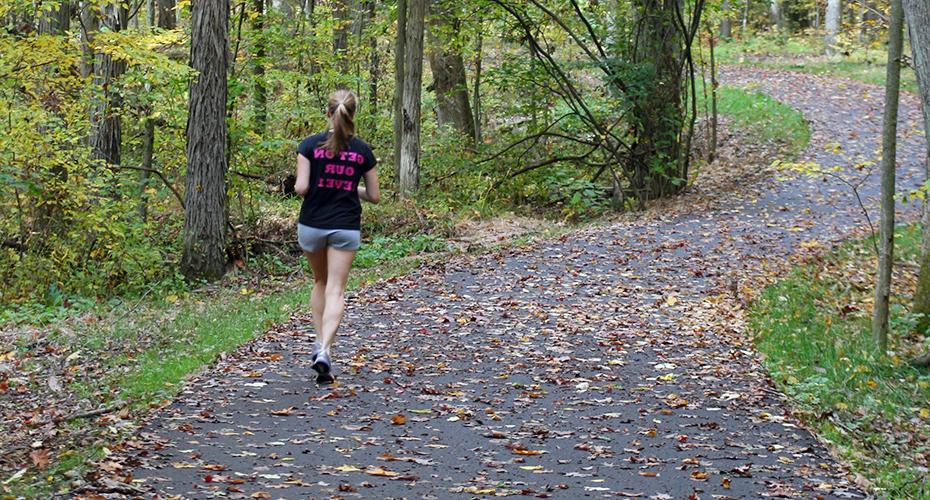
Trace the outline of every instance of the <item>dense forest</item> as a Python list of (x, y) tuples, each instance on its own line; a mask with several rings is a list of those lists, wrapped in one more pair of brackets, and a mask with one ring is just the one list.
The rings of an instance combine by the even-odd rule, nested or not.
[(677, 2), (343, 1), (196, 3), (153, 0), (134, 2), (5, 2), (2, 43), (4, 121), (2, 211), (2, 305), (78, 302), (117, 295), (138, 294), (155, 283), (187, 277), (216, 279), (232, 265), (275, 246), (292, 253), (291, 220), (297, 205), (286, 200), (296, 141), (326, 126), (322, 110), (330, 90), (345, 86), (360, 96), (359, 131), (376, 149), (393, 201), (365, 220), (367, 235), (443, 234), (454, 217), (482, 217), (505, 210), (581, 220), (606, 211), (638, 209), (649, 200), (678, 193), (694, 175), (695, 126), (707, 122), (706, 87), (713, 70), (708, 43), (762, 32), (780, 36), (823, 29), (825, 51), (844, 53), (882, 44), (889, 6), (881, 3), (799, 2)]

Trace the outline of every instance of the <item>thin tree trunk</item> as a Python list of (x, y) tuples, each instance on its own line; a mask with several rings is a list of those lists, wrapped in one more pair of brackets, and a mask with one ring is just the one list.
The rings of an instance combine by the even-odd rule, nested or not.
[(57, 9), (43, 15), (39, 18), (39, 33), (46, 34), (61, 35), (66, 32), (70, 25), (72, 13), (72, 5), (70, 0), (62, 0)]
[(831, 55), (835, 52), (836, 42), (836, 37), (839, 31), (840, 20), (842, 9), (842, 0), (827, 0), (825, 23), (825, 46), (827, 55)]
[(720, 38), (726, 40), (730, 39), (732, 34), (732, 22), (730, 2), (729, 0), (724, 0), (721, 8), (722, 12), (722, 17), (720, 22), (719, 33)]
[(150, 28), (154, 27), (156, 22), (156, 0), (146, 0), (147, 26)]
[(227, 215), (226, 187), (225, 178), (227, 167), (226, 147), (227, 143), (226, 117), (229, 0), (198, 0), (193, 3), (191, 26), (191, 67), (198, 73), (190, 86), (187, 131), (187, 167), (184, 233), (181, 270), (188, 279), (218, 279), (224, 274), (226, 261), (225, 242)]
[(448, 8), (434, 4), (437, 7), (432, 14), (432, 20), (429, 34), (432, 47), (429, 56), (429, 62), (433, 78), (432, 88), (435, 93), (437, 102), (437, 119), (440, 127), (447, 125), (453, 126), (461, 134), (470, 139), (474, 138), (474, 119), (469, 101), (464, 63), (458, 44), (453, 43), (461, 27), (459, 22)]
[(400, 179), (400, 164), (403, 135), (403, 116), (406, 55), (407, 17), (407, 0), (397, 0), (397, 29), (395, 47), (395, 85), (394, 108), (394, 151), (393, 158), (395, 182), (399, 185)]
[[(122, 138), (121, 115), (122, 96), (116, 90), (113, 84), (127, 69), (126, 62), (115, 58), (109, 54), (97, 54), (97, 60), (94, 81), (94, 88), (101, 93), (95, 98), (95, 105), (91, 117), (93, 131), (91, 138), (92, 157), (110, 164), (117, 165), (121, 163), (121, 142)], [(118, 32), (124, 30), (128, 22), (128, 8), (124, 5), (108, 5), (106, 19), (108, 27), (113, 31)]]
[[(379, 102), (378, 101), (379, 97), (378, 93), (379, 89), (380, 73), (380, 59), (378, 49), (378, 40), (376, 35), (372, 34), (369, 39), (369, 100), (370, 111), (369, 113), (373, 120), (374, 127), (377, 128), (377, 118)], [(376, 21), (376, 8), (377, 4), (376, 0), (366, 0), (367, 22), (368, 26), (373, 25)]]
[(137, 209), (140, 217), (143, 222), (147, 220), (147, 195), (146, 190), (148, 185), (149, 175), (149, 171), (153, 166), (155, 127), (155, 120), (149, 116), (144, 119), (143, 147), (142, 158), (142, 167), (147, 170), (139, 170), (139, 200)]
[(748, 27), (748, 23), (751, 1), (749, 0), (745, 0), (741, 25), (741, 36), (746, 36), (746, 31)]
[(885, 93), (882, 154), (882, 189), (881, 204), (880, 249), (872, 319), (872, 336), (880, 353), (884, 354), (887, 350), (889, 318), (889, 300), (893, 260), (894, 210), (894, 197), (898, 106), (903, 35), (903, 13), (901, 0), (892, 0), (891, 22), (889, 28), (889, 41)]
[(483, 64), (483, 31), (481, 25), (482, 21), (479, 17), (475, 59), (474, 65), (475, 69), (473, 91), (474, 125), (474, 139), (476, 145), (480, 145), (482, 141), (481, 92), (482, 62)]
[(412, 197), (418, 191), (420, 159), (420, 129), (424, 25), (426, 6), (426, 0), (410, 0), (407, 24), (405, 78), (404, 84), (403, 131), (400, 164), (400, 195), (406, 198)]
[(715, 60), (715, 42), (711, 35), (709, 47), (711, 81), (711, 106), (712, 110), (711, 123), (711, 133), (710, 160), (712, 163), (716, 157), (716, 153), (718, 142), (718, 116), (717, 99), (719, 83), (718, 84)]
[(350, 27), (350, 15), (349, 0), (335, 0), (333, 6), (334, 30), (333, 47), (338, 67), (344, 77), (348, 76), (350, 71), (348, 55), (348, 43)]
[(263, 136), (266, 128), (267, 114), (267, 102), (265, 72), (264, 62), (266, 51), (264, 30), (265, 26), (265, 0), (252, 0), (255, 11), (255, 16), (252, 20), (252, 28), (255, 39), (255, 48), (252, 73), (253, 73), (254, 97), (253, 124), (252, 130), (259, 136)]
[(157, 1), (158, 11), (158, 27), (169, 30), (175, 29), (177, 25), (177, 21), (175, 9), (176, 0), (153, 0)]
[[(927, 150), (925, 177), (930, 180), (930, 0), (903, 0), (903, 6), (907, 17), (909, 38), (922, 106)], [(925, 332), (930, 325), (930, 202), (924, 201), (922, 227), (921, 262), (917, 289), (913, 299), (912, 312), (923, 315), (917, 325), (918, 331)]]
[(771, 22), (777, 30), (779, 32), (783, 32), (785, 28), (784, 10), (783, 7), (782, 0), (770, 0), (770, 14)]

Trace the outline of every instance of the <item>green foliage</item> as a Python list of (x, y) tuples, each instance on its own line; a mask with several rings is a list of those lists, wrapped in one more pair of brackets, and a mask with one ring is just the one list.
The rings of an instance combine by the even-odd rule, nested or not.
[(786, 143), (790, 153), (800, 153), (810, 141), (810, 129), (806, 120), (800, 112), (760, 92), (732, 87), (723, 86), (718, 89), (718, 111), (730, 118), (737, 129), (746, 131), (760, 141), (780, 143)]
[[(875, 488), (891, 498), (920, 496), (921, 465), (925, 467), (930, 457), (926, 439), (930, 430), (930, 374), (913, 369), (904, 361), (909, 350), (930, 348), (930, 337), (914, 338), (909, 331), (914, 322), (899, 302), (892, 309), (892, 349), (898, 353), (890, 357), (876, 357), (870, 334), (871, 274), (867, 269), (874, 269), (874, 259), (868, 241), (861, 241), (830, 254), (825, 260), (799, 268), (786, 279), (768, 288), (754, 304), (750, 312), (750, 322), (756, 343), (775, 382), (789, 394), (802, 415), (824, 435), (838, 444), (857, 473), (874, 480)], [(897, 258), (913, 260), (919, 250), (919, 227), (910, 226), (896, 235)]]

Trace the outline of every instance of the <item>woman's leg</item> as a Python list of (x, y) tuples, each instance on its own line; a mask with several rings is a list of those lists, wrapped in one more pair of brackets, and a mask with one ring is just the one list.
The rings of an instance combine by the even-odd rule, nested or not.
[(312, 271), (314, 283), (311, 292), (311, 304), (312, 314), (316, 338), (316, 350), (322, 349), (321, 335), (325, 306), (325, 293), (328, 281), (327, 247), (325, 247), (313, 252), (303, 252), (307, 257)]
[(327, 263), (327, 281), (325, 287), (325, 306), (323, 312), (319, 340), (324, 351), (328, 353), (342, 319), (344, 311), (344, 295), (349, 273), (356, 251), (351, 251), (328, 248), (326, 257)]

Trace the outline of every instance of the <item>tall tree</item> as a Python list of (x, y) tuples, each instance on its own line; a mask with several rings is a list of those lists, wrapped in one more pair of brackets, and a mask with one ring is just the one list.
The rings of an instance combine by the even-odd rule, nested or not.
[(419, 186), (421, 97), (422, 87), (424, 25), (426, 9), (426, 0), (409, 0), (409, 6), (406, 30), (405, 65), (403, 91), (404, 95), (402, 116), (403, 130), (400, 163), (400, 177), (399, 190), (402, 197), (409, 197), (414, 195)]
[(227, 215), (226, 184), (227, 156), (226, 102), (227, 98), (228, 28), (229, 7), (228, 0), (198, 0), (193, 3), (191, 23), (191, 44), (190, 65), (198, 74), (190, 85), (187, 130), (187, 164), (184, 232), (181, 270), (188, 279), (218, 279), (224, 274), (226, 261), (225, 242)]
[(176, 4), (176, 0), (156, 0), (158, 8), (158, 27), (165, 29), (175, 29), (177, 22), (175, 8)]
[(47, 13), (39, 18), (39, 33), (46, 34), (62, 35), (69, 28), (72, 14), (72, 7), (71, 0), (61, 0), (58, 6), (49, 13)]
[(252, 66), (254, 103), (252, 130), (260, 136), (264, 135), (267, 118), (267, 103), (265, 69), (266, 46), (265, 39), (265, 0), (253, 0), (254, 15), (251, 20), (254, 40), (253, 67)]
[(783, 32), (785, 28), (785, 20), (783, 0), (770, 0), (770, 19), (772, 24), (779, 32)]
[(903, 37), (903, 12), (901, 0), (892, 0), (891, 20), (888, 33), (889, 37), (886, 76), (882, 146), (881, 216), (879, 254), (879, 259), (872, 318), (872, 336), (880, 352), (884, 353), (887, 349), (887, 338), (889, 322), (889, 305), (891, 278), (893, 262), (894, 210), (894, 197), (898, 108)]
[(394, 60), (395, 68), (394, 124), (394, 152), (393, 157), (395, 182), (400, 182), (400, 163), (403, 134), (403, 113), (406, 56), (407, 16), (407, 0), (397, 0), (397, 22)]
[(724, 0), (721, 9), (721, 17), (719, 29), (719, 34), (720, 38), (727, 40), (731, 38), (732, 34), (732, 24), (733, 20), (731, 11), (730, 0)]
[[(378, 97), (379, 83), (381, 75), (380, 60), (378, 49), (378, 37), (372, 34), (369, 38), (369, 59), (368, 63), (369, 83), (369, 103), (370, 109), (369, 114), (373, 117), (377, 115), (378, 109)], [(376, 0), (365, 0), (365, 8), (367, 16), (367, 24), (370, 26), (376, 22), (377, 6)]]
[(834, 53), (836, 45), (836, 37), (839, 31), (842, 8), (842, 0), (828, 0), (827, 3), (825, 17), (825, 49), (827, 54), (831, 55)]
[[(127, 63), (109, 53), (96, 54), (94, 84), (96, 92), (91, 118), (93, 129), (90, 140), (93, 157), (109, 164), (119, 165), (121, 161), (121, 153), (122, 131), (120, 113), (123, 98), (117, 88), (116, 82), (127, 69)], [(129, 18), (128, 3), (111, 3), (104, 7), (102, 19), (107, 28), (114, 32), (123, 31), (127, 26)]]
[(333, 48), (336, 58), (338, 66), (344, 77), (349, 75), (350, 67), (348, 56), (348, 42), (351, 22), (349, 0), (334, 0), (333, 9), (334, 28), (333, 35)]
[(452, 7), (448, 4), (434, 3), (431, 10), (430, 39), (432, 46), (429, 55), (429, 63), (433, 78), (432, 88), (435, 93), (437, 101), (437, 118), (440, 126), (451, 125), (464, 136), (470, 139), (475, 136), (474, 121), (468, 94), (465, 67), (457, 35), (461, 28), (461, 24)]
[(640, 163), (631, 182), (635, 197), (643, 200), (661, 197), (675, 192), (684, 187), (683, 180), (687, 178), (686, 165), (688, 158), (687, 149), (682, 140), (685, 117), (683, 106), (686, 95), (684, 91), (686, 78), (684, 62), (688, 61), (690, 35), (684, 32), (676, 13), (677, 0), (636, 0), (635, 4), (641, 20), (635, 44), (634, 62), (648, 72), (648, 86), (634, 95), (635, 103), (633, 110), (636, 126), (636, 141), (633, 147), (633, 160)]
[[(930, 0), (903, 0), (903, 6), (907, 19), (910, 43), (922, 106), (926, 142), (928, 146), (925, 175), (930, 181)], [(912, 312), (923, 315), (917, 325), (919, 331), (926, 331), (930, 326), (930, 202), (925, 202), (922, 217), (922, 227), (921, 258), (917, 291), (913, 299)], [(930, 364), (930, 355), (922, 358), (923, 364)]]

